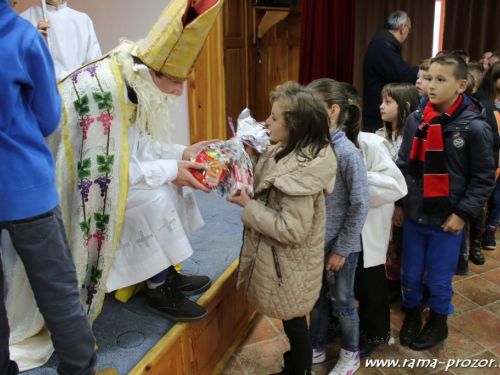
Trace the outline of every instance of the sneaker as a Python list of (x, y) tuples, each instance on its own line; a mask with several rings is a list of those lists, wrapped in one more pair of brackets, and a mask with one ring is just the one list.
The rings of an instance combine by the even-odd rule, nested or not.
[(482, 248), (486, 250), (495, 250), (496, 248), (496, 242), (495, 237), (496, 227), (493, 227), (488, 225), (486, 228), (483, 239), (482, 244)]
[(119, 375), (118, 371), (116, 369), (112, 368), (108, 368), (103, 370), (98, 371), (96, 370), (94, 371), (94, 375)]
[(314, 351), (313, 352), (313, 359), (312, 363), (315, 364), (321, 363), (325, 361), (326, 359), (326, 354), (325, 347), (323, 346), (312, 350)]
[(455, 273), (455, 275), (462, 275), (460, 276), (466, 275), (469, 273), (468, 262), (469, 255), (466, 253), (461, 253), (460, 255), (459, 253), (459, 258), (457, 266)]
[(169, 285), (166, 282), (155, 289), (146, 288), (146, 308), (151, 312), (175, 321), (182, 322), (194, 322), (204, 319), (208, 313), (206, 309), (192, 301), (174, 288)]
[(167, 278), (167, 283), (173, 286), (180, 292), (188, 296), (201, 293), (209, 289), (211, 285), (211, 281), (209, 277), (205, 276), (188, 276), (178, 273), (174, 266), (170, 266), (168, 269)]
[(360, 366), (360, 354), (359, 350), (355, 352), (350, 352), (344, 349), (341, 349), (339, 358), (335, 366), (329, 373), (329, 375), (352, 375)]

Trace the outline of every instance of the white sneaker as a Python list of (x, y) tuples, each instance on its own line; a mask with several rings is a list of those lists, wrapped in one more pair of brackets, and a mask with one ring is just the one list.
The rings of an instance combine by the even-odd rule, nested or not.
[(355, 352), (350, 352), (344, 349), (341, 349), (339, 358), (334, 368), (330, 371), (328, 375), (352, 375), (360, 366), (360, 354), (359, 350)]
[(315, 364), (324, 362), (326, 359), (325, 347), (324, 346), (316, 349), (313, 349), (313, 359), (312, 363)]

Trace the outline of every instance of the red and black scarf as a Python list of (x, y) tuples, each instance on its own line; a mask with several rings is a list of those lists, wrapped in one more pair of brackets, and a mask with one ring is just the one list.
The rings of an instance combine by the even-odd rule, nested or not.
[(435, 212), (449, 211), (452, 207), (449, 197), (449, 175), (447, 167), (443, 139), (443, 128), (458, 116), (468, 105), (463, 105), (464, 97), (460, 95), (454, 105), (447, 110), (444, 114), (440, 115), (436, 112), (434, 104), (428, 101), (424, 109), (423, 121), (417, 129), (413, 142), (410, 158), (408, 165), (408, 174), (419, 179), (423, 176), (423, 212), (429, 215)]

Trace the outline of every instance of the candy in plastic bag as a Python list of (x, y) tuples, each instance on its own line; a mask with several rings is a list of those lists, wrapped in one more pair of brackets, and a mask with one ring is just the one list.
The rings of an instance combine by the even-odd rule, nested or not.
[(235, 196), (240, 194), (241, 189), (246, 188), (249, 195), (253, 196), (253, 167), (250, 158), (245, 150), (244, 144), (251, 146), (259, 152), (263, 152), (269, 143), (269, 138), (268, 131), (263, 125), (252, 118), (248, 109), (245, 109), (240, 115), (238, 119), (238, 129), (235, 134), (231, 119), (228, 120), (235, 136), (232, 140), (218, 142), (205, 147), (193, 160), (197, 162), (206, 164), (206, 169), (202, 170), (191, 170), (192, 175), (205, 186), (221, 196)]

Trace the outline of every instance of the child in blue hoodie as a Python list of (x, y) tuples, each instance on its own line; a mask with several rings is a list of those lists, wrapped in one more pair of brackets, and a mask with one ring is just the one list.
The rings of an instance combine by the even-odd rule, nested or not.
[[(7, 0), (0, 0), (0, 46), (3, 68), (0, 72), (0, 86), (3, 90), (0, 105), (0, 231), (5, 230), (9, 233), (13, 245), (24, 265), (38, 306), (52, 337), (52, 341), (60, 362), (58, 373), (92, 375), (97, 358), (94, 350), (95, 340), (85, 313), (79, 299), (79, 293), (75, 269), (62, 222), (58, 194), (56, 189), (53, 157), (44, 139), (56, 129), (61, 115), (61, 99), (57, 89), (53, 63), (45, 42), (37, 30), (13, 11)], [(18, 375), (18, 364), (9, 358), (9, 329), (4, 298), (4, 276), (0, 262), (0, 375)], [(111, 375), (118, 373), (113, 370), (104, 373)]]

